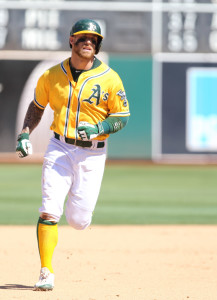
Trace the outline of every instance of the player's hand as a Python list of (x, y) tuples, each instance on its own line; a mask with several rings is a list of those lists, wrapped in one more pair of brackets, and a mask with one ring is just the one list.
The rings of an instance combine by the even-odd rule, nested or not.
[(91, 140), (104, 133), (103, 127), (101, 122), (97, 122), (99, 123), (95, 125), (93, 125), (87, 122), (80, 122), (77, 129), (78, 134), (82, 140), (87, 141), (87, 140)]
[(20, 158), (26, 157), (27, 156), (31, 154), (32, 154), (32, 146), (30, 141), (29, 140), (29, 134), (27, 133), (21, 133), (18, 137), (17, 141), (16, 152)]

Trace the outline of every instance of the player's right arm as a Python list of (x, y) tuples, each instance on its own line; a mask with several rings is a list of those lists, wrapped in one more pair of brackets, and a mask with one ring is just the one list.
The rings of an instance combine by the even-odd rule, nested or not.
[(32, 101), (29, 106), (25, 117), (23, 126), (22, 133), (27, 133), (29, 134), (36, 128), (40, 121), (44, 112), (44, 110), (36, 106), (33, 101)]
[(44, 112), (44, 110), (39, 108), (35, 105), (33, 101), (32, 101), (29, 106), (25, 117), (23, 127), (21, 133), (18, 137), (17, 142), (16, 151), (18, 155), (18, 156), (22, 158), (27, 156), (32, 153), (32, 146), (29, 140), (29, 136), (32, 131), (36, 128), (40, 121)]

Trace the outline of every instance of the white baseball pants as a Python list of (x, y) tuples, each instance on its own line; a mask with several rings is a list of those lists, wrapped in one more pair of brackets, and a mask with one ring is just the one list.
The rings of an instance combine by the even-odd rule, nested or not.
[(91, 148), (84, 148), (68, 144), (51, 137), (51, 139), (45, 154), (42, 173), (42, 205), (39, 210), (40, 213), (46, 213), (50, 215), (54, 221), (58, 223), (63, 213), (65, 200), (67, 199), (65, 207), (65, 213), (67, 221), (70, 225), (76, 229), (85, 229), (91, 222), (94, 209), (98, 198), (104, 171), (106, 156), (106, 147), (93, 149)]

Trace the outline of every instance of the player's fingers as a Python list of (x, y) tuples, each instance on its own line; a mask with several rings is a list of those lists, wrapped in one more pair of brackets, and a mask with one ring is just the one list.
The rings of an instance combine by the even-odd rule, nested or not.
[(88, 140), (88, 138), (86, 133), (83, 129), (83, 131), (79, 131), (78, 133), (81, 139), (84, 140)]
[(22, 152), (20, 151), (16, 151), (17, 154), (19, 158), (23, 158), (24, 156)]

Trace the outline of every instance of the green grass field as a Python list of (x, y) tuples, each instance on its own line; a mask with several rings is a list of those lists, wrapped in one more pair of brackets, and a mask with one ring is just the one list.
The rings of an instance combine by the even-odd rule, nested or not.
[[(217, 166), (133, 166), (107, 165), (106, 168), (99, 198), (93, 217), (93, 224), (217, 224)], [(35, 224), (38, 219), (38, 209), (41, 204), (41, 165), (11, 165), (2, 164), (0, 167), (0, 224)], [(65, 217), (63, 214), (60, 224), (66, 224)]]

